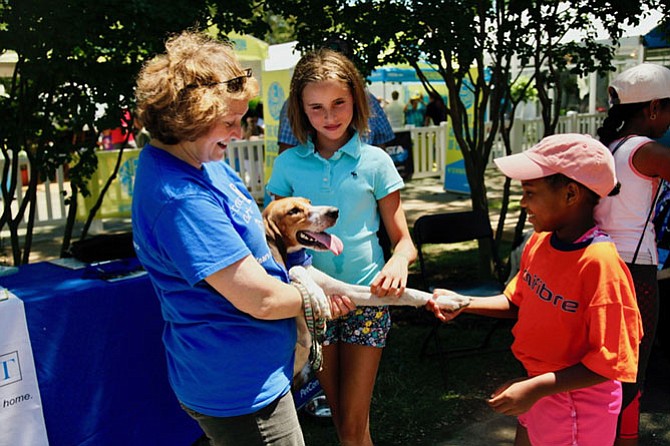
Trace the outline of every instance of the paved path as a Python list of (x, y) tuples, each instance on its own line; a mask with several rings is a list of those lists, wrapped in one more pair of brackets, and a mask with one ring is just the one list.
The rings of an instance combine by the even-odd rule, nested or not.
[[(401, 193), (403, 205), (409, 225), (412, 226), (414, 221), (422, 214), (445, 212), (454, 212), (472, 209), (470, 196), (445, 191), (438, 178), (429, 178), (409, 181)], [(502, 199), (503, 182), (504, 178), (492, 169), (488, 169), (486, 176), (489, 203), (491, 207)], [(518, 201), (520, 188), (516, 185), (512, 187), (513, 194), (511, 199)], [(512, 226), (516, 223), (515, 213), (505, 221)], [(494, 225), (497, 220), (496, 211), (491, 211), (491, 218)]]

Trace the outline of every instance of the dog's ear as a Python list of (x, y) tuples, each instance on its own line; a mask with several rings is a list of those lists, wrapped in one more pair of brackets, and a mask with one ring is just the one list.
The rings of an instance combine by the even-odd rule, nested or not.
[(270, 206), (262, 213), (266, 236), (273, 239), (281, 239), (282, 235), (276, 223), (272, 218), (273, 212), (271, 211), (272, 207)]
[(282, 263), (286, 266), (287, 256), (287, 250), (286, 245), (284, 242), (282, 234), (275, 222), (270, 217), (270, 213), (264, 213), (263, 218), (265, 229), (266, 238), (272, 254), (276, 261)]

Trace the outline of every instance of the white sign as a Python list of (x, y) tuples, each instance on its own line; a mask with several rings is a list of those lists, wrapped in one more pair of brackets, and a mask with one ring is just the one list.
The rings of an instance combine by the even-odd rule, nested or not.
[[(0, 326), (2, 330), (0, 336), (0, 446), (37, 446), (48, 445), (48, 443), (36, 373), (28, 332), (23, 302), (10, 292), (7, 300), (0, 300)], [(5, 294), (7, 290), (0, 290)]]

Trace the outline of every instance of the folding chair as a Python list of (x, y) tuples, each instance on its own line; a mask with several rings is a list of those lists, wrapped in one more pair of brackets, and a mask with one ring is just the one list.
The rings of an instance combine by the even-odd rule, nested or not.
[[(421, 276), (425, 290), (432, 291), (435, 287), (435, 283), (430, 280), (431, 273), (428, 269), (424, 250), (427, 245), (451, 244), (477, 240), (478, 242), (487, 241), (491, 249), (492, 258), (497, 263), (497, 256), (493, 243), (493, 233), (488, 215), (480, 211), (465, 211), (467, 212), (444, 213), (422, 216), (415, 222), (413, 231), (418, 253)], [(482, 352), (489, 348), (491, 339), (495, 331), (504, 324), (504, 320), (463, 314), (451, 323), (445, 324), (436, 319), (430, 331), (424, 340), (420, 352), (421, 358), (433, 356), (439, 356), (443, 363), (443, 367), (446, 372), (446, 360), (450, 357), (457, 357)], [(461, 347), (448, 349), (444, 347), (439, 332), (444, 329), (460, 323), (464, 319), (470, 319), (474, 324), (483, 325), (488, 327), (481, 341), (474, 345), (466, 345)], [(462, 278), (438, 285), (446, 287), (464, 295), (475, 296), (492, 296), (501, 293), (504, 287), (503, 283), (491, 277), (480, 277), (477, 273), (477, 280), (470, 283), (463, 283)], [(433, 352), (429, 351), (432, 342), (434, 348)]]

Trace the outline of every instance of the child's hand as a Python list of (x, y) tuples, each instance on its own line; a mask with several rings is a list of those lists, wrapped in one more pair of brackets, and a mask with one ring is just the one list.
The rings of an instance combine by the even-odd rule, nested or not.
[(406, 258), (398, 255), (393, 255), (374, 279), (370, 286), (372, 294), (381, 297), (389, 296), (390, 297), (400, 297), (406, 288), (408, 272), (408, 262)]
[(335, 295), (328, 295), (331, 311), (331, 315), (333, 319), (340, 317), (347, 314), (356, 308), (356, 304), (351, 301), (351, 299), (345, 296)]
[(518, 378), (507, 382), (494, 391), (490, 399), (486, 401), (494, 411), (505, 415), (516, 416), (520, 415), (528, 411), (539, 398), (536, 394), (532, 378)]
[(434, 313), (437, 318), (443, 322), (448, 322), (460, 314), (462, 310), (470, 304), (470, 298), (445, 289), (434, 289), (433, 298), (426, 303), (426, 308)]

